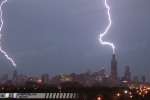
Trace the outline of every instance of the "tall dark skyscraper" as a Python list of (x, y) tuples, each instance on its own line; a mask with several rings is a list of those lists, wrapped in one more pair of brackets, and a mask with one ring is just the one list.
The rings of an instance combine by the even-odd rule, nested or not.
[(117, 72), (117, 60), (115, 58), (115, 54), (112, 55), (111, 66), (111, 78), (116, 79), (117, 79), (117, 75), (118, 77)]

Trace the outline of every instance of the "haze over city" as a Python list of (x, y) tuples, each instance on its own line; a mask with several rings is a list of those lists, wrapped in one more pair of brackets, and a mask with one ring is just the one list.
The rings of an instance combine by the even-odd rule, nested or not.
[[(13, 58), (17, 65), (17, 70), (22, 73), (34, 76), (39, 76), (44, 73), (48, 73), (52, 76), (58, 74), (79, 73), (84, 72), (88, 69), (91, 69), (93, 71), (100, 70), (101, 67), (104, 67), (108, 76), (110, 73), (110, 63), (112, 56), (112, 49), (108, 46), (104, 46), (100, 44), (99, 39), (99, 34), (104, 31), (105, 28), (108, 23), (108, 18), (106, 13), (106, 9), (104, 5), (102, 0), (36, 0), (9, 0), (3, 7), (3, 16), (4, 24), (2, 32), (2, 48)], [(150, 60), (149, 62), (150, 54), (150, 41), (149, 37), (150, 30), (149, 26), (150, 18), (149, 6), (150, 2), (149, 0), (117, 0), (119, 1), (108, 0), (111, 8), (112, 26), (109, 31), (107, 35), (104, 39), (115, 44), (116, 48), (116, 58), (118, 62), (118, 70), (119, 76), (123, 76), (125, 66), (130, 66), (130, 70), (133, 75), (142, 76), (142, 75), (146, 76), (146, 79), (149, 80)], [(14, 69), (11, 63), (5, 58), (3, 54), (0, 54), (0, 75), (6, 73), (12, 74)]]

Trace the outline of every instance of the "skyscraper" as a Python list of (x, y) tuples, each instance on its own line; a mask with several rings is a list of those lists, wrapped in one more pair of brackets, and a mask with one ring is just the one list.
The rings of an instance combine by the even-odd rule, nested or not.
[(47, 83), (45, 84), (49, 83), (49, 74), (43, 74), (41, 77), (42, 83)]
[(17, 70), (14, 70), (13, 75), (13, 79), (17, 79)]
[(129, 70), (129, 66), (126, 66), (125, 69), (124, 77), (126, 81), (127, 79), (128, 83), (131, 79), (131, 75)]
[(115, 58), (115, 54), (112, 55), (111, 66), (111, 78), (118, 80), (117, 79), (117, 75), (118, 77), (117, 72), (117, 60)]
[(142, 80), (141, 78), (142, 83), (145, 83), (145, 76), (142, 76)]

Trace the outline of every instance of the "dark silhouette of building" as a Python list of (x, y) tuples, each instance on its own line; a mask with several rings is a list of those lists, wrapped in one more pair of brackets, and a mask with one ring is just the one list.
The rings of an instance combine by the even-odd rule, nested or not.
[(129, 70), (129, 66), (126, 66), (125, 69), (124, 77), (126, 81), (130, 82), (131, 78), (131, 74)]
[(17, 79), (18, 74), (17, 76), (17, 70), (14, 70), (13, 75), (13, 79)]
[(145, 84), (145, 76), (142, 76), (142, 80), (141, 78), (143, 84), (144, 82)]
[(111, 66), (111, 78), (116, 79), (116, 81), (118, 76), (117, 75), (117, 60), (115, 58), (115, 54), (112, 55)]
[(43, 83), (48, 84), (49, 82), (49, 74), (43, 74), (41, 77), (42, 84)]

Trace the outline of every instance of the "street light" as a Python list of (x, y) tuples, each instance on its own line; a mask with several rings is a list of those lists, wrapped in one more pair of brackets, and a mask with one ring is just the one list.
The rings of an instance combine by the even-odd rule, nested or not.
[(98, 97), (97, 100), (102, 100), (101, 97)]
[(118, 92), (117, 94), (118, 98), (120, 95)]
[(132, 95), (129, 97), (132, 98)]

